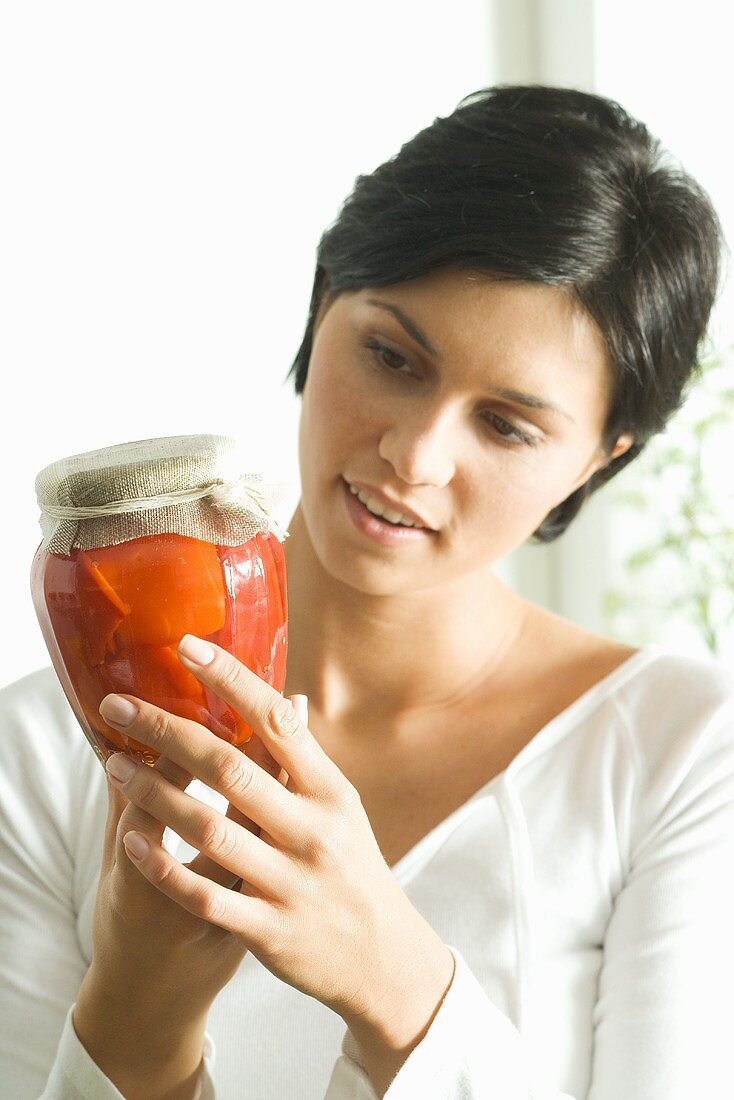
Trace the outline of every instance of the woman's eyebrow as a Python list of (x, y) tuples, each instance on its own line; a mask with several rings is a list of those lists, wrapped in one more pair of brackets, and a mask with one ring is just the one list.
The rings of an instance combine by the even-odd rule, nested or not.
[(414, 320), (404, 313), (402, 309), (396, 305), (387, 302), (374, 299), (367, 299), (368, 304), (387, 310), (394, 316), (413, 339), (425, 349), (439, 363), (443, 361), (442, 355), (431, 343), (427, 336)]
[[(440, 351), (435, 348), (421, 328), (397, 305), (380, 300), (369, 298), (367, 303), (388, 311), (394, 316), (410, 336), (439, 363), (443, 362), (443, 357)], [(558, 405), (538, 396), (509, 388), (497, 387), (486, 392), (534, 409), (554, 412), (575, 423), (573, 417)]]

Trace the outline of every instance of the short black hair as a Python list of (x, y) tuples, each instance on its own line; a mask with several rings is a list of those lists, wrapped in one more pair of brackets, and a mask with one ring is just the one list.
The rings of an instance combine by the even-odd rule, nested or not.
[(628, 430), (635, 442), (551, 511), (531, 537), (535, 542), (550, 543), (565, 531), (587, 498), (633, 460), (685, 402), (688, 386), (701, 371), (699, 357), (719, 285), (725, 238), (709, 196), (646, 128), (615, 101), (575, 89), (542, 85), (502, 85), (470, 92), (450, 115), (437, 118), (370, 174), (358, 176), (334, 223), (320, 237), (308, 322), (303, 340), (286, 378), (295, 377), (295, 393), (303, 393), (310, 358), (314, 324), (320, 305), (334, 300), (342, 292), (395, 284), (444, 268), (470, 269), (495, 276), (567, 289), (596, 322), (605, 339), (613, 372), (612, 398), (600, 442), (603, 454), (611, 455), (619, 435)]

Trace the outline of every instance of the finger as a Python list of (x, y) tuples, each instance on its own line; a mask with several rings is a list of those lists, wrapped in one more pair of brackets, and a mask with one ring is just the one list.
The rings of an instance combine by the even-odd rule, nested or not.
[[(209, 788), (219, 792), (243, 814), (282, 845), (303, 847), (307, 840), (304, 816), (306, 805), (266, 770), (255, 763), (242, 750), (218, 737), (199, 723), (169, 713), (143, 700), (128, 696), (107, 696), (100, 705), (100, 711), (106, 722), (119, 728), (124, 734), (142, 742), (198, 778)], [(109, 703), (114, 700), (123, 700), (132, 705), (132, 715), (126, 726), (113, 715)]]
[[(130, 865), (130, 859), (122, 841), (123, 834), (133, 831), (140, 832), (151, 846), (162, 844), (165, 827), (153, 817), (133, 805), (121, 828), (118, 828), (122, 813), (130, 804), (117, 786), (108, 781), (109, 800), (105, 842), (102, 858), (102, 869), (107, 872), (117, 861), (124, 876), (136, 881), (140, 872)], [(202, 852), (185, 865), (199, 875), (229, 890), (242, 888), (242, 879)], [(188, 787), (193, 775), (162, 755), (153, 765), (153, 770), (162, 775), (182, 791)], [(248, 740), (247, 753), (251, 759), (276, 779), (282, 770), (256, 735)], [(260, 836), (260, 827), (229, 803), (226, 815), (256, 836)], [(247, 883), (242, 890), (252, 895), (261, 893)]]
[(245, 942), (248, 947), (273, 943), (273, 906), (267, 899), (247, 896), (225, 888), (202, 877), (180, 863), (162, 848), (152, 848), (140, 859), (130, 847), (130, 858), (142, 875), (156, 888), (194, 916), (213, 924), (235, 934)]
[[(139, 871), (130, 858), (129, 853), (124, 843), (124, 838), (132, 831), (143, 837), (151, 848), (163, 848), (163, 836), (166, 826), (129, 800), (124, 799), (126, 812), (120, 816), (114, 837), (115, 855), (118, 870), (133, 888), (141, 882)], [(242, 881), (240, 877), (221, 866), (203, 853), (199, 853), (186, 865), (196, 873), (227, 888), (231, 888)], [(124, 798), (121, 791), (117, 791), (113, 782), (108, 779), (109, 788), (119, 800)]]
[[(275, 761), (257, 736), (253, 734), (245, 746), (244, 752), (256, 764), (286, 787), (288, 782), (288, 775)], [(270, 840), (269, 835), (247, 816), (229, 802), (226, 812), (226, 816), (251, 832), (256, 836), (262, 837), (268, 844)], [(248, 883), (244, 882), (242, 878), (237, 878), (233, 884), (222, 883), (232, 889), (236, 889), (250, 896), (262, 896), (260, 891)], [(194, 868), (197, 861), (187, 865)], [(199, 859), (209, 859), (201, 855)]]
[[(259, 895), (258, 891), (249, 884), (243, 884), (242, 878), (226, 870), (203, 853), (199, 853), (195, 858), (184, 865), (196, 872), (229, 889), (238, 889), (242, 887), (244, 893)], [(262, 831), (259, 826), (229, 802), (225, 813), (228, 818), (258, 837)], [(270, 766), (264, 758), (261, 766), (273, 775), (273, 768), (279, 770), (270, 757)], [(257, 739), (251, 737), (251, 742)]]
[[(109, 800), (102, 868), (107, 873), (116, 861), (121, 873), (134, 883), (139, 881), (139, 873), (130, 863), (129, 857), (122, 841), (124, 834), (131, 830), (139, 831), (151, 845), (161, 846), (165, 827), (150, 815), (129, 802), (122, 790), (110, 781), (108, 776), (108, 790)], [(204, 855), (199, 855), (189, 864), (198, 873), (228, 888), (238, 881), (237, 877)], [(161, 755), (151, 769), (183, 791), (189, 786), (193, 779), (192, 774)], [(127, 813), (121, 824), (122, 815), (127, 809)]]
[[(288, 775), (274, 759), (257, 735), (253, 734), (244, 747), (245, 755), (255, 764), (286, 788), (288, 781)], [(260, 826), (230, 802), (227, 812), (228, 817), (259, 835), (261, 831)]]
[[(152, 846), (162, 846), (164, 832), (166, 827), (152, 816), (125, 799), (126, 804), (130, 806), (130, 811), (122, 827), (118, 832), (117, 840), (119, 856), (124, 856), (126, 864), (130, 863), (128, 854), (122, 841), (124, 834), (131, 830), (141, 832)], [(203, 853), (199, 853), (185, 865), (195, 872), (228, 889), (242, 883), (242, 879), (217, 863)], [(181, 790), (186, 790), (194, 778), (192, 774), (164, 756), (159, 756), (152, 768), (155, 772), (163, 776)], [(134, 874), (140, 874), (136, 869), (131, 868)], [(119, 797), (124, 797), (120, 790)], [(252, 826), (253, 830), (257, 832), (256, 827)]]
[[(255, 763), (287, 789), (289, 778), (288, 774), (273, 758), (256, 735), (252, 735), (245, 748), (246, 755)], [(268, 833), (230, 802), (226, 812), (226, 816), (263, 839), (267, 843), (271, 843), (272, 839)]]
[(280, 764), (276, 761), (257, 734), (253, 734), (244, 747), (244, 750), (247, 757), (273, 777), (277, 779), (281, 770)]
[[(280, 898), (289, 886), (291, 873), (289, 858), (274, 847), (267, 845), (252, 833), (212, 807), (181, 791), (173, 784), (144, 765), (121, 754), (117, 754), (108, 761), (111, 782), (122, 787), (126, 796), (136, 809), (133, 813), (143, 811), (162, 825), (170, 827), (178, 835), (221, 868), (250, 883), (261, 893)], [(125, 835), (131, 830), (132, 818), (123, 816), (118, 833)], [(121, 764), (125, 764), (125, 774), (115, 775)]]
[[(140, 832), (151, 845), (161, 845), (165, 827), (149, 814), (134, 806), (126, 820), (122, 832), (118, 832), (118, 824), (122, 813), (130, 804), (122, 791), (108, 781), (109, 804), (102, 864), (104, 870), (108, 870), (115, 859), (124, 859), (124, 864), (128, 864), (129, 858), (122, 842), (122, 834), (132, 830)], [(242, 878), (222, 867), (205, 854), (200, 853), (185, 865), (195, 872), (228, 889), (240, 888), (243, 884)], [(287, 786), (288, 778), (257, 736), (253, 734), (246, 746), (246, 755), (278, 781)], [(194, 778), (192, 774), (164, 756), (159, 756), (152, 768), (182, 790), (186, 789)], [(226, 816), (258, 837), (260, 833), (260, 827), (230, 803)], [(244, 889), (249, 893), (249, 884), (245, 884)]]
[(195, 778), (193, 774), (166, 757), (160, 756), (152, 766), (153, 770), (163, 775), (171, 782), (182, 790), (185, 790)]
[[(220, 866), (204, 854), (200, 853), (186, 865), (196, 872), (229, 889), (241, 880), (226, 869)], [(190, 785), (194, 778), (192, 774), (165, 757), (160, 756), (152, 768), (168, 779), (179, 789), (184, 790)], [(134, 819), (131, 818), (130, 828), (143, 831), (148, 839), (161, 845), (165, 829), (150, 815), (138, 810)]]
[[(251, 725), (275, 760), (289, 773), (291, 790), (328, 800), (332, 794), (338, 798), (348, 793), (349, 783), (298, 715), (292, 703), (279, 692), (221, 647), (186, 634), (178, 646), (178, 656), (187, 669), (226, 702)], [(206, 663), (196, 663), (188, 654), (200, 653)], [(207, 660), (209, 651), (213, 656)]]
[[(166, 828), (155, 818), (129, 801), (127, 812), (121, 819), (118, 826), (116, 838), (116, 856), (118, 869), (130, 882), (135, 883), (140, 881), (138, 869), (130, 862), (129, 854), (123, 842), (125, 836), (132, 831), (144, 836), (150, 847), (163, 848), (163, 835)], [(227, 888), (232, 888), (242, 881), (240, 877), (221, 866), (203, 853), (199, 853), (185, 865), (202, 876)]]
[[(108, 803), (101, 867), (103, 873), (108, 873), (114, 864), (125, 857), (118, 828), (121, 816), (130, 804), (122, 791), (109, 782), (109, 776), (107, 779)], [(191, 775), (164, 757), (160, 757), (153, 767), (183, 789), (191, 782)], [(145, 821), (141, 817), (139, 824), (141, 828), (146, 828), (149, 835), (160, 842), (163, 832), (162, 828), (157, 838), (155, 830), (159, 824), (152, 819)]]
[[(122, 845), (122, 834), (119, 827), (122, 813), (130, 804), (118, 784), (110, 783), (108, 774), (108, 786), (110, 790), (110, 798), (114, 806), (111, 822), (108, 817), (109, 824), (113, 826), (113, 856), (119, 861), (128, 862)], [(186, 789), (191, 781), (190, 774), (171, 760), (161, 757), (152, 765), (152, 770), (163, 776), (182, 791)], [(132, 808), (125, 821), (127, 828), (140, 828), (159, 842), (163, 836), (164, 828), (157, 832), (158, 824), (146, 815), (141, 815)]]
[[(122, 863), (123, 875), (130, 871), (132, 880), (139, 872), (130, 865), (129, 857), (122, 840), (124, 834), (132, 830), (140, 832), (151, 846), (161, 846), (165, 827), (154, 818), (137, 807), (132, 806), (122, 830), (117, 830), (121, 815), (130, 804), (124, 793), (108, 780), (109, 803), (102, 863), (103, 872), (108, 872), (115, 860)], [(261, 896), (261, 892), (238, 876), (221, 866), (202, 852), (185, 865), (194, 872), (228, 889), (240, 889), (249, 896)], [(256, 735), (252, 735), (245, 748), (246, 756), (285, 786), (288, 782), (288, 775), (278, 764)], [(193, 778), (192, 774), (164, 756), (159, 756), (152, 768), (183, 790), (187, 789)], [(261, 827), (229, 802), (226, 816), (256, 836), (260, 835)]]

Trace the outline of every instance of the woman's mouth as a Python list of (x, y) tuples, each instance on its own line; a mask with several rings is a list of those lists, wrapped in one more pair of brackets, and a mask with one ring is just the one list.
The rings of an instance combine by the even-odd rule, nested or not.
[(424, 541), (437, 533), (427, 528), (405, 526), (399, 523), (394, 523), (371, 512), (367, 507), (352, 491), (348, 483), (342, 479), (345, 502), (347, 512), (354, 525), (363, 535), (380, 544), (390, 546), (406, 546)]

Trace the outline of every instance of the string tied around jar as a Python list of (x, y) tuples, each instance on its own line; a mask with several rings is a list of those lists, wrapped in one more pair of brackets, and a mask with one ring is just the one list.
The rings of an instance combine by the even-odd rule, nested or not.
[(148, 534), (177, 533), (234, 546), (262, 531), (272, 532), (282, 543), (288, 535), (272, 514), (291, 486), (287, 483), (265, 481), (258, 473), (242, 473), (242, 457), (229, 437), (200, 435), (137, 441), (63, 459), (42, 470), (36, 480), (36, 499), (41, 511), (40, 522), (48, 550), (68, 555), (74, 545), (84, 549), (114, 544)]
[[(67, 506), (50, 504), (37, 500), (38, 505), (45, 514), (56, 520), (73, 520), (94, 519), (110, 515), (132, 512), (140, 512), (203, 499), (209, 496), (211, 505), (216, 508), (236, 509), (244, 507), (247, 511), (258, 510), (282, 543), (288, 536), (288, 532), (283, 530), (269, 511), (268, 498), (257, 486), (256, 475), (244, 474), (229, 482), (219, 479), (203, 487), (176, 490), (143, 499), (133, 498), (110, 501), (100, 505), (86, 506)], [(276, 491), (289, 489), (287, 483), (272, 483), (270, 488)]]

